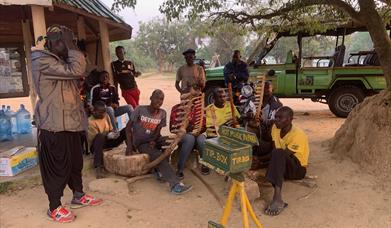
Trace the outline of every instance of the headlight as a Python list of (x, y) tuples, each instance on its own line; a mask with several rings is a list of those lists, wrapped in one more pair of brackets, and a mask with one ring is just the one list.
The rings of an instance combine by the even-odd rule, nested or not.
[(250, 97), (253, 93), (253, 89), (250, 85), (246, 85), (244, 86), (243, 86), (241, 90), (241, 94), (246, 97)]

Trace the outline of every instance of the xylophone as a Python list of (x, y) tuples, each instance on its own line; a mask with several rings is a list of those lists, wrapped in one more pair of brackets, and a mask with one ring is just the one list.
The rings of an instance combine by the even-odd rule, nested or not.
[(266, 75), (258, 75), (256, 78), (255, 97), (255, 99), (254, 104), (256, 108), (256, 112), (254, 116), (254, 119), (250, 120), (247, 126), (247, 130), (251, 131), (252, 132), (256, 132), (259, 128), (260, 130), (260, 119), (262, 116), (263, 100), (264, 92), (264, 88), (266, 80)]
[(203, 121), (203, 115), (204, 95), (200, 92), (192, 90), (191, 92), (181, 95), (180, 99), (181, 99), (180, 105), (178, 109), (176, 120), (172, 130), (170, 131), (174, 134), (168, 136), (166, 143), (167, 144), (161, 147), (165, 150), (158, 158), (144, 165), (143, 170), (148, 170), (152, 168), (168, 157), (175, 149), (182, 138), (187, 133), (187, 129), (189, 125), (191, 113), (193, 109), (196, 117), (197, 117), (196, 124), (193, 129), (193, 133), (199, 134), (201, 132)]
[(150, 162), (148, 154), (135, 154), (128, 156), (125, 155), (125, 147), (123, 146), (104, 152), (104, 163), (105, 169), (112, 173), (118, 174), (124, 176), (131, 177), (145, 174), (152, 168), (157, 165), (171, 154), (177, 146), (181, 139), (186, 134), (186, 130), (189, 125), (189, 118), (192, 109), (196, 111), (192, 112), (195, 114), (195, 125), (192, 133), (196, 135), (201, 133), (204, 115), (203, 107), (204, 103), (204, 95), (199, 92), (191, 91), (193, 92), (181, 95), (181, 101), (176, 120), (175, 128), (172, 132), (173, 134), (166, 137), (165, 145), (163, 146), (164, 152), (158, 158)]

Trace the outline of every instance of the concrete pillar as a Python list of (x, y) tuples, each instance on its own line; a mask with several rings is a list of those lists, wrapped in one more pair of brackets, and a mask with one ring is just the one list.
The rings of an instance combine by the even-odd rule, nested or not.
[(24, 44), (25, 56), (26, 56), (27, 76), (29, 87), (29, 93), (32, 110), (35, 110), (36, 100), (37, 100), (37, 96), (32, 78), (32, 71), (31, 52), (31, 48), (33, 44), (32, 37), (32, 35), (30, 27), (30, 22), (29, 20), (26, 20), (22, 21), (22, 28)]
[(111, 66), (111, 59), (109, 43), (109, 34), (107, 24), (102, 20), (100, 20), (99, 23), (99, 29), (101, 45), (102, 55), (104, 70), (108, 71), (110, 75), (110, 80), (112, 84), (113, 82), (113, 76)]
[[(31, 6), (32, 18), (34, 34), (34, 43), (36, 42), (39, 36), (45, 36), (46, 34), (46, 24), (45, 20), (44, 7), (40, 6), (33, 5)], [(42, 41), (35, 45), (36, 48), (39, 49), (44, 49), (44, 41)]]

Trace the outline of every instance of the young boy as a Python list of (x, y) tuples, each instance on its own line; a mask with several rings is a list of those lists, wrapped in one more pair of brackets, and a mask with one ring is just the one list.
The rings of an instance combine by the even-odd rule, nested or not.
[[(160, 90), (156, 89), (152, 94), (150, 98), (151, 102), (150, 105), (144, 106), (138, 106), (132, 114), (131, 120), (129, 121), (131, 126), (133, 139), (132, 138), (134, 144), (140, 153), (147, 153), (152, 161), (159, 157), (162, 152), (159, 146), (161, 137), (160, 132), (162, 128), (166, 126), (166, 111), (160, 108), (162, 106), (164, 98), (164, 93)], [(172, 167), (169, 164), (167, 159), (164, 159), (157, 167), (162, 175), (163, 179), (170, 183), (170, 191), (175, 194), (182, 194), (191, 190), (192, 186), (186, 186), (179, 182)]]
[[(106, 112), (106, 104), (102, 101), (97, 101), (94, 105), (92, 115), (89, 119), (88, 134), (88, 139), (91, 151), (94, 155), (94, 166), (96, 170), (96, 178), (99, 179), (104, 177), (103, 170), (103, 150), (106, 148), (111, 148), (116, 147), (126, 140), (127, 145), (131, 145), (130, 137), (131, 137), (129, 124), (123, 129), (119, 132), (113, 132), (113, 127), (111, 123), (110, 118)], [(132, 148), (132, 146), (128, 146), (127, 151)]]
[(91, 103), (92, 107), (97, 101), (103, 101), (106, 105), (106, 111), (110, 118), (111, 123), (115, 132), (118, 130), (116, 123), (116, 117), (120, 116), (127, 113), (130, 119), (131, 113), (133, 110), (132, 106), (128, 105), (119, 106), (119, 97), (116, 88), (110, 84), (109, 79), (109, 74), (106, 70), (99, 73), (99, 84), (95, 85), (91, 90)]

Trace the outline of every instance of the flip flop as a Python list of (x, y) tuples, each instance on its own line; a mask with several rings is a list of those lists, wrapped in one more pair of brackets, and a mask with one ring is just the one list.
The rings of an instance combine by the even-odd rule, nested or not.
[(280, 214), (288, 205), (287, 203), (283, 203), (285, 204), (281, 207), (279, 207), (275, 208), (270, 205), (265, 208), (264, 213), (267, 215), (272, 216), (276, 216)]

